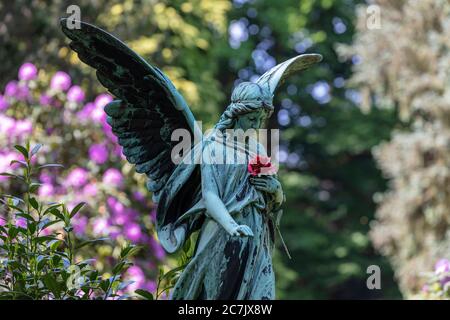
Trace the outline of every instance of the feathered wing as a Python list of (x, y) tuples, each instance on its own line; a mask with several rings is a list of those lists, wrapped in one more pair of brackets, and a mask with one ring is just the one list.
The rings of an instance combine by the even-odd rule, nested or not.
[(171, 135), (174, 129), (186, 129), (192, 134), (196, 130), (196, 134), (200, 134), (195, 124), (195, 120), (185, 101), (169, 79), (156, 67), (151, 65), (114, 36), (88, 23), (80, 22), (81, 28), (77, 29), (67, 29), (67, 20), (62, 18), (61, 23), (62, 30), (72, 41), (69, 47), (77, 52), (80, 60), (97, 70), (96, 74), (100, 82), (118, 99), (110, 103), (104, 108), (108, 116), (107, 121), (111, 126), (113, 132), (118, 138), (118, 142), (123, 148), (123, 152), (129, 162), (136, 165), (135, 169), (139, 173), (145, 173), (149, 178), (148, 189), (154, 193), (155, 199), (173, 172), (176, 166), (171, 158), (171, 149), (177, 142), (171, 141)]

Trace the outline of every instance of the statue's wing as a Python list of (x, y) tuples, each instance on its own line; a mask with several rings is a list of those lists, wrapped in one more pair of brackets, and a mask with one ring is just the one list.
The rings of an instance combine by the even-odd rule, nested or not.
[(276, 88), (280, 86), (287, 78), (296, 73), (300, 71), (308, 68), (312, 65), (321, 61), (323, 57), (319, 54), (302, 54), (276, 65), (263, 74), (263, 75), (255, 82), (264, 87), (273, 95), (276, 89)]
[(201, 136), (201, 132), (196, 126), (194, 117), (184, 99), (165, 74), (156, 67), (151, 65), (114, 36), (88, 23), (80, 22), (80, 29), (68, 29), (67, 19), (61, 19), (61, 26), (64, 33), (72, 40), (70, 47), (77, 52), (79, 59), (97, 70), (96, 74), (100, 82), (115, 96), (119, 99), (108, 104), (104, 109), (108, 116), (107, 120), (118, 139), (119, 144), (123, 147), (123, 152), (129, 162), (136, 165), (136, 172), (145, 173), (150, 179), (147, 186), (150, 191), (157, 193), (165, 184), (176, 166), (171, 158), (171, 149), (177, 142), (171, 141), (171, 135), (174, 129), (187, 129), (192, 135), (194, 131)]

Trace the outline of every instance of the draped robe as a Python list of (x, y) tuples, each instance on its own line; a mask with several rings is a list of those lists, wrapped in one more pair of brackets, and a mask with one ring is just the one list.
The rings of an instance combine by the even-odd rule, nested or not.
[[(275, 282), (272, 264), (272, 253), (274, 245), (274, 224), (270, 216), (274, 204), (273, 196), (257, 190), (249, 181), (250, 174), (247, 168), (248, 158), (252, 151), (245, 154), (247, 160), (236, 163), (217, 163), (217, 134), (213, 134), (200, 146), (203, 159), (202, 164), (181, 164), (175, 171), (161, 196), (158, 206), (158, 236), (164, 248), (171, 253), (178, 250), (193, 231), (200, 230), (194, 254), (179, 278), (171, 294), (171, 299), (206, 299), (210, 300), (223, 299), (275, 299)], [(249, 226), (254, 233), (254, 237), (244, 237), (230, 236), (209, 214), (204, 205), (201, 189), (206, 187), (218, 195), (237, 224)], [(259, 154), (265, 153), (264, 149), (258, 144)], [(244, 156), (243, 152), (237, 156)], [(210, 183), (205, 183), (208, 178)]]

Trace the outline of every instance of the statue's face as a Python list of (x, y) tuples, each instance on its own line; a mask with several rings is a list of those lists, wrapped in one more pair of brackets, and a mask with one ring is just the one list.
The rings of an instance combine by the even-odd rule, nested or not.
[(268, 115), (268, 111), (264, 109), (260, 109), (255, 111), (245, 114), (239, 116), (236, 122), (236, 129), (241, 129), (245, 131), (249, 129), (260, 129), (264, 125)]

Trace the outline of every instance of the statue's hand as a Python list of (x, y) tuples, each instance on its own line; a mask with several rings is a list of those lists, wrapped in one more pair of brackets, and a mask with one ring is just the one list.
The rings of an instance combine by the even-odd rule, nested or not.
[(271, 194), (275, 194), (281, 192), (282, 194), (282, 189), (281, 184), (277, 179), (269, 175), (259, 176), (250, 176), (250, 182), (257, 190), (266, 192)]
[(245, 237), (245, 236), (249, 237), (253, 237), (254, 235), (251, 229), (251, 228), (246, 225), (237, 225), (237, 224), (234, 226), (228, 231), (231, 236), (236, 236)]
[(278, 179), (271, 175), (265, 175), (261, 176), (250, 176), (249, 181), (257, 190), (269, 193), (274, 195), (275, 201), (278, 204), (282, 203), (284, 198), (283, 192), (281, 184)]

